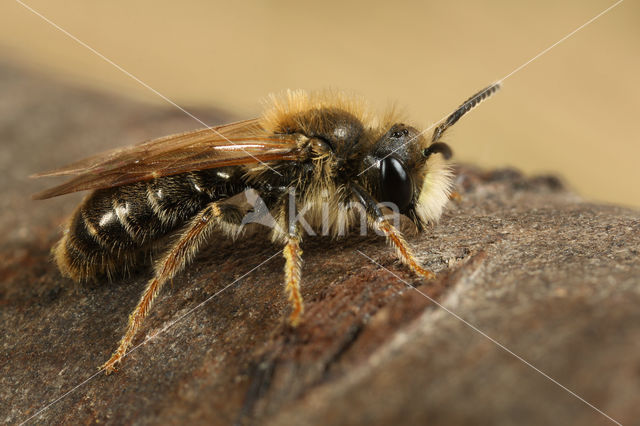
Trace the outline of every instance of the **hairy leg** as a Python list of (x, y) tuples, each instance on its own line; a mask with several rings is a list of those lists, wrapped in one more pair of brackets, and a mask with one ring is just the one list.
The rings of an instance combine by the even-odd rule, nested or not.
[(378, 219), (376, 218), (373, 224), (375, 228), (384, 234), (389, 242), (393, 245), (400, 260), (411, 269), (414, 273), (427, 279), (431, 279), (435, 278), (435, 274), (421, 266), (417, 260), (411, 248), (406, 241), (400, 231), (395, 228), (392, 224), (385, 219)]
[(154, 277), (150, 280), (136, 307), (130, 315), (127, 330), (120, 342), (119, 346), (108, 361), (101, 366), (108, 374), (114, 371), (117, 365), (125, 355), (142, 323), (152, 305), (155, 298), (166, 282), (170, 280), (186, 266), (195, 256), (209, 238), (212, 231), (216, 228), (221, 228), (228, 233), (236, 233), (240, 228), (241, 213), (236, 206), (215, 202), (210, 204), (194, 217), (175, 242), (156, 265)]
[(400, 260), (411, 269), (414, 273), (427, 279), (431, 279), (435, 278), (435, 274), (421, 266), (414, 254), (412, 249), (406, 241), (401, 232), (392, 225), (385, 217), (375, 201), (363, 188), (354, 185), (352, 188), (353, 193), (359, 203), (364, 207), (370, 222), (370, 226), (384, 234), (388, 242), (393, 245)]
[(304, 310), (304, 304), (300, 289), (302, 262), (302, 251), (300, 247), (301, 240), (302, 228), (298, 221), (296, 201), (294, 192), (288, 192), (280, 198), (277, 219), (277, 225), (274, 229), (274, 240), (284, 241), (285, 245), (283, 249), (283, 255), (286, 261), (284, 269), (285, 277), (285, 291), (287, 298), (291, 305), (291, 313), (289, 317), (289, 323), (292, 327), (296, 327), (299, 323)]
[(285, 290), (288, 299), (292, 306), (292, 310), (289, 319), (289, 323), (294, 327), (299, 324), (300, 318), (304, 311), (304, 305), (300, 290), (302, 259), (301, 257), (302, 251), (299, 244), (299, 239), (295, 237), (290, 237), (283, 251), (283, 255), (286, 259), (285, 270)]

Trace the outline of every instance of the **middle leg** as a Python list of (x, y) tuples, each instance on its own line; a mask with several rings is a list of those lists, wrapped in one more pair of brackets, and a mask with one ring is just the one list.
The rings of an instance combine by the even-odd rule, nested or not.
[(291, 326), (296, 327), (299, 323), (304, 310), (304, 304), (300, 289), (302, 260), (301, 255), (300, 242), (299, 238), (293, 237), (289, 237), (287, 243), (283, 251), (283, 255), (286, 259), (285, 268), (285, 289), (288, 300), (291, 304), (292, 311), (289, 317), (289, 322)]
[(304, 304), (300, 289), (302, 264), (302, 251), (300, 247), (302, 230), (298, 220), (297, 209), (295, 197), (292, 193), (289, 192), (280, 199), (280, 209), (278, 217), (278, 224), (274, 230), (275, 239), (284, 240), (283, 256), (285, 259), (285, 291), (287, 298), (291, 305), (291, 313), (289, 317), (289, 324), (293, 327), (299, 325), (304, 309)]

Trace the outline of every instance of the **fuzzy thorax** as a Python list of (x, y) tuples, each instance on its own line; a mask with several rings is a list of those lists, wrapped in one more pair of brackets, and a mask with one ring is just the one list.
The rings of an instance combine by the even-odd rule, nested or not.
[(311, 110), (319, 110), (328, 108), (342, 110), (352, 115), (367, 127), (379, 127), (377, 118), (366, 101), (360, 97), (340, 91), (328, 90), (313, 92), (302, 90), (288, 90), (278, 94), (271, 94), (264, 103), (265, 107), (261, 119), (261, 124), (264, 128), (273, 133), (282, 133), (285, 128), (305, 127), (311, 123), (300, 123), (297, 118)]

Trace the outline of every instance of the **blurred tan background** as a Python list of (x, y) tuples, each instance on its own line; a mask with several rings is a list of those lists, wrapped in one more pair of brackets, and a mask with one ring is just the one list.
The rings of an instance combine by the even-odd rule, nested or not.
[[(464, 2), (317, 2), (275, 1), (251, 4), (244, 2), (218, 4), (202, 1), (176, 3), (111, 1), (107, 2), (26, 0), (28, 5), (183, 107), (221, 107), (244, 119), (260, 113), (260, 102), (268, 93), (288, 88), (311, 89), (329, 87), (351, 90), (369, 99), (375, 108), (382, 110), (392, 102), (406, 109), (411, 119), (425, 127), (444, 116), (475, 91), (503, 77), (612, 4), (611, 0), (516, 2), (502, 1)], [(502, 92), (457, 124), (448, 136), (458, 161), (471, 162), (487, 167), (510, 165), (529, 173), (554, 172), (565, 178), (571, 186), (588, 199), (640, 207), (640, 142), (640, 84), (640, 4), (627, 0), (617, 7), (505, 81)], [(0, 54), (3, 59), (79, 85), (117, 93), (151, 103), (166, 105), (165, 101), (16, 2), (7, 1), (0, 4)], [(194, 120), (194, 128), (203, 127)]]

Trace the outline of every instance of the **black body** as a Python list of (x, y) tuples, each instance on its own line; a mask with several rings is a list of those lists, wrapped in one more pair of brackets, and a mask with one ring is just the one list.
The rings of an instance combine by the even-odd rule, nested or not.
[(69, 227), (70, 238), (65, 239), (65, 246), (71, 266), (86, 271), (96, 267), (96, 274), (106, 273), (110, 275), (128, 270), (132, 263), (143, 260), (162, 238), (180, 228), (212, 201), (222, 200), (241, 192), (247, 187), (238, 171), (238, 168), (228, 168), (205, 170), (164, 177), (122, 186), (97, 190), (90, 194), (75, 212)]
[[(181, 228), (210, 203), (224, 200), (251, 188), (256, 190), (270, 210), (276, 208), (290, 187), (295, 187), (297, 197), (304, 198), (310, 189), (308, 184), (317, 180), (319, 172), (311, 152), (306, 158), (302, 157), (300, 161), (284, 161), (272, 164), (273, 169), (264, 170), (256, 179), (239, 166), (195, 171), (111, 188), (99, 189), (90, 194), (76, 211), (70, 222), (68, 238), (63, 239), (67, 261), (72, 269), (84, 271), (82, 275), (86, 277), (106, 274), (110, 276), (128, 271), (133, 264), (143, 262), (163, 238)], [(325, 171), (337, 185), (356, 185), (366, 188), (377, 201), (397, 203), (402, 213), (407, 213), (414, 201), (415, 188), (407, 169), (412, 166), (409, 139), (419, 136), (416, 130), (402, 124), (395, 125), (374, 143), (374, 151), (365, 152), (364, 146), (371, 146), (371, 134), (365, 131), (362, 123), (353, 115), (337, 110), (311, 110), (302, 117), (294, 117), (294, 122), (305, 123), (304, 127), (292, 125), (282, 131), (287, 134), (300, 134), (323, 145), (339, 158), (330, 169)], [(351, 201), (351, 193), (346, 191), (343, 203)], [(364, 175), (357, 174), (372, 165)]]
[[(363, 121), (352, 113), (339, 107), (321, 107), (281, 116), (269, 137), (298, 141), (295, 159), (271, 161), (266, 165), (244, 164), (199, 170), (96, 190), (87, 197), (71, 218), (67, 232), (54, 251), (61, 269), (79, 281), (105, 274), (110, 275), (124, 271), (147, 256), (155, 247), (162, 249), (163, 238), (181, 228), (211, 203), (225, 200), (250, 188), (259, 194), (269, 211), (282, 212), (289, 189), (295, 190), (296, 202), (316, 202), (318, 196), (312, 192), (322, 189), (335, 191), (335, 209), (356, 201), (376, 217), (382, 215), (374, 203), (393, 203), (399, 213), (409, 217), (420, 230), (426, 225), (426, 219), (417, 212), (418, 198), (428, 185), (424, 182), (429, 170), (425, 163), (434, 154), (440, 154), (446, 159), (452, 156), (450, 148), (439, 140), (442, 134), (463, 115), (497, 90), (497, 84), (476, 93), (435, 129), (430, 143), (426, 143), (420, 131), (401, 123), (389, 123), (385, 129), (367, 127)], [(241, 227), (241, 214), (237, 209), (230, 225)]]

